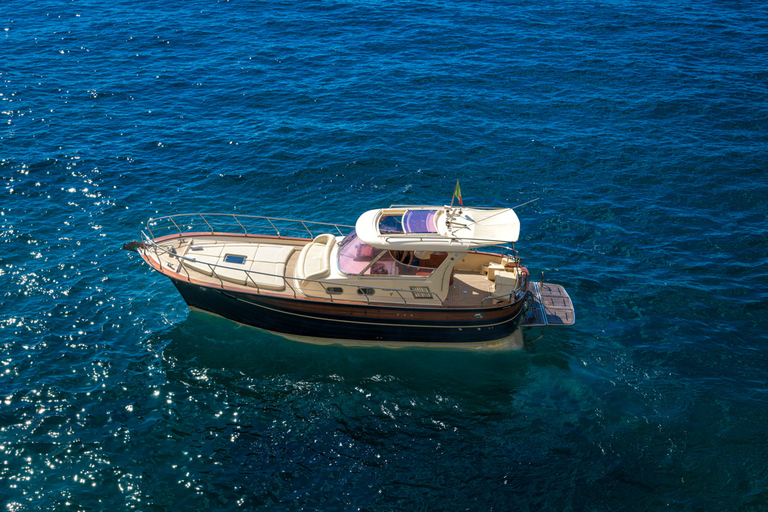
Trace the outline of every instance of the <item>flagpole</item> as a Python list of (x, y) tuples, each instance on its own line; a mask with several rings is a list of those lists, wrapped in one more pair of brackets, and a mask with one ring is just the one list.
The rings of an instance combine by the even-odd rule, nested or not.
[(455, 186), (454, 192), (452, 197), (451, 206), (452, 209), (453, 205), (456, 195), (456, 190), (458, 189), (459, 183), (459, 179), (457, 179), (456, 188)]

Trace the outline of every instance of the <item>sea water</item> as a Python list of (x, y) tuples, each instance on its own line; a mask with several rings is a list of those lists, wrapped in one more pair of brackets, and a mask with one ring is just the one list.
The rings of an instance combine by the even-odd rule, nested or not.
[[(768, 12), (763, 2), (560, 2), (201, 1), (8, 1), (0, 5), (0, 499), (6, 510), (752, 510), (768, 510), (767, 374), (768, 240), (767, 218)], [(394, 204), (449, 203), (457, 178), (467, 206), (522, 206), (519, 250), (534, 277), (564, 285), (575, 303), (576, 326), (525, 331), (521, 348), (499, 351), (360, 348), (308, 345), (189, 310), (170, 283), (120, 246), (137, 238), (151, 216), (203, 212), (267, 215), (352, 224), (362, 211)]]

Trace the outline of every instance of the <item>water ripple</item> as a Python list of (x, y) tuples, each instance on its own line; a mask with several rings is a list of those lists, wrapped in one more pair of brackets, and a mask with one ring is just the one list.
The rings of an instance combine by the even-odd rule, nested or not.
[[(0, 23), (6, 65), (0, 75), (0, 390), (0, 473), (8, 510), (129, 509), (426, 509), (464, 510), (553, 509), (765, 509), (764, 364), (768, 272), (764, 160), (766, 105), (766, 7), (750, 1), (736, 4), (501, 4), (272, 3), (255, 5), (158, 2), (100, 5), (88, 1), (66, 6), (45, 2), (19, 6)], [(519, 248), (532, 273), (565, 285), (576, 304), (578, 324), (569, 329), (526, 330), (523, 349), (501, 354), (307, 346), (188, 311), (172, 286), (120, 249), (154, 215), (202, 210), (316, 218), (348, 224), (364, 209), (388, 204), (447, 202), (458, 177), (467, 204), (513, 205), (540, 198), (518, 210), (523, 224)]]

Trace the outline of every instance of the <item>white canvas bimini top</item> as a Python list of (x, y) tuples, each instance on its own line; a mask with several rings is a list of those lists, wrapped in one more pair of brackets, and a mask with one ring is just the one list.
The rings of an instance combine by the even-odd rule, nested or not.
[(407, 206), (393, 206), (389, 208), (368, 211), (359, 217), (355, 227), (357, 235), (367, 245), (383, 249), (438, 251), (464, 250), (518, 241), (520, 226), (519, 219), (511, 208), (483, 208)]

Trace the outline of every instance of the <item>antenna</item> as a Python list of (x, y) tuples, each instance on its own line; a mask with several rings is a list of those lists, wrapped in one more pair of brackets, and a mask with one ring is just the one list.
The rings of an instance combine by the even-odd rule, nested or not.
[(515, 209), (523, 206), (536, 201), (540, 199), (541, 198), (537, 198), (533, 199), (518, 205), (513, 207), (513, 209)]

